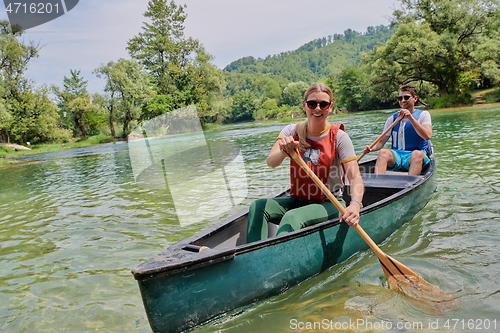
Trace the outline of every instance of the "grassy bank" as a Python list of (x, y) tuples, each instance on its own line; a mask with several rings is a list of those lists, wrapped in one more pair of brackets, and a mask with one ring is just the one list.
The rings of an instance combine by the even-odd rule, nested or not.
[(72, 149), (85, 147), (92, 146), (100, 144), (108, 143), (118, 141), (114, 138), (101, 135), (91, 137), (79, 139), (75, 139), (72, 141), (64, 143), (56, 143), (35, 145), (29, 146), (30, 150), (16, 150), (8, 147), (0, 146), (0, 166), (13, 163), (16, 163), (16, 161), (9, 158), (20, 156), (36, 154), (45, 153), (67, 149)]

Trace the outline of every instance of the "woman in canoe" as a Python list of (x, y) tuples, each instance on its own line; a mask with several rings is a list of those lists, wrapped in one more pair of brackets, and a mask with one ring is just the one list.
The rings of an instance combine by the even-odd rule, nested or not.
[[(341, 219), (352, 226), (358, 224), (364, 189), (363, 181), (361, 177), (353, 145), (342, 124), (330, 124), (327, 119), (328, 115), (332, 112), (333, 102), (333, 94), (331, 89), (323, 83), (317, 83), (310, 86), (305, 93), (302, 104), (308, 120), (297, 124), (291, 124), (283, 128), (267, 158), (267, 164), (271, 167), (279, 167), (286, 157), (282, 150), (289, 152), (298, 149), (304, 160), (338, 199), (345, 205), (342, 197), (343, 181), (345, 175), (348, 179), (351, 186), (351, 202)], [(259, 199), (251, 204), (248, 219), (247, 243), (267, 238), (268, 234), (268, 222), (279, 224), (277, 236), (337, 217), (339, 213), (332, 203), (325, 197), (319, 188), (295, 162), (290, 160), (290, 175), (291, 185), (289, 197)]]

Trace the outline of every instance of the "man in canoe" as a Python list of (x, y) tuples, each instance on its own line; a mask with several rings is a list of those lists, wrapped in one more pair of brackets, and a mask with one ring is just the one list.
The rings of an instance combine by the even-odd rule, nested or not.
[[(364, 189), (363, 181), (361, 177), (353, 145), (342, 124), (330, 124), (327, 119), (328, 115), (332, 112), (333, 102), (333, 92), (326, 84), (318, 83), (310, 86), (305, 93), (302, 104), (308, 120), (297, 124), (290, 124), (283, 129), (278, 137), (267, 158), (267, 164), (271, 167), (279, 167), (287, 156), (284, 152), (291, 153), (295, 150), (299, 151), (303, 159), (340, 202), (345, 206), (342, 196), (343, 182), (344, 176), (348, 177), (351, 187), (351, 201), (341, 219), (352, 226), (356, 225), (359, 221)], [(251, 204), (248, 219), (247, 243), (268, 238), (268, 222), (279, 224), (277, 236), (337, 217), (340, 213), (331, 202), (326, 198), (319, 188), (300, 167), (295, 161), (290, 160), (290, 172), (291, 188), (289, 197), (259, 199)]]
[[(415, 109), (415, 104), (418, 100), (417, 89), (410, 85), (403, 85), (398, 90), (398, 97), (399, 103), (402, 109), (390, 116), (385, 123), (384, 131), (391, 126), (396, 120), (401, 119), (394, 127), (373, 146), (365, 146), (363, 153), (380, 150), (376, 163), (375, 170), (375, 174), (385, 174), (386, 170), (393, 171), (408, 171), (408, 175), (419, 175), (421, 171), (430, 161), (427, 152), (432, 134), (431, 114), (427, 111)], [(392, 137), (392, 145), (391, 149), (381, 149), (390, 137)]]

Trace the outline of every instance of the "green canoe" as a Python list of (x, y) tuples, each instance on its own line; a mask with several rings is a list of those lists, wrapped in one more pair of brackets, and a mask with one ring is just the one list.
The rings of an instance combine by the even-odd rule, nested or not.
[[(145, 308), (153, 332), (182, 332), (202, 324), (219, 315), (234, 309), (281, 293), (303, 281), (326, 270), (368, 247), (361, 237), (345, 223), (340, 223), (337, 218), (284, 235), (246, 244), (247, 209), (169, 247), (157, 255), (134, 268), (132, 272), (139, 285)], [(429, 166), (417, 177), (404, 174), (373, 175), (374, 160), (361, 163), (360, 167), (365, 184), (364, 207), (361, 211), (360, 225), (378, 245), (405, 223), (409, 221), (427, 204), (436, 188), (435, 177), (435, 162), (433, 157)], [(344, 192), (347, 205), (350, 200), (347, 187)], [(211, 248), (202, 252), (197, 252), (203, 245)], [(288, 194), (284, 192), (275, 195), (280, 196)]]

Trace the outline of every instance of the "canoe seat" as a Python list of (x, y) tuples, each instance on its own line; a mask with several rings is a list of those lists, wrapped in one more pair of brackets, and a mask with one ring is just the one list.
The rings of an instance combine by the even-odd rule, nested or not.
[(365, 187), (390, 188), (397, 188), (401, 189), (410, 186), (414, 184), (423, 178), (423, 176), (412, 176), (405, 174), (398, 174), (400, 175), (392, 174), (381, 174), (365, 173), (361, 173), (362, 178), (364, 182)]

